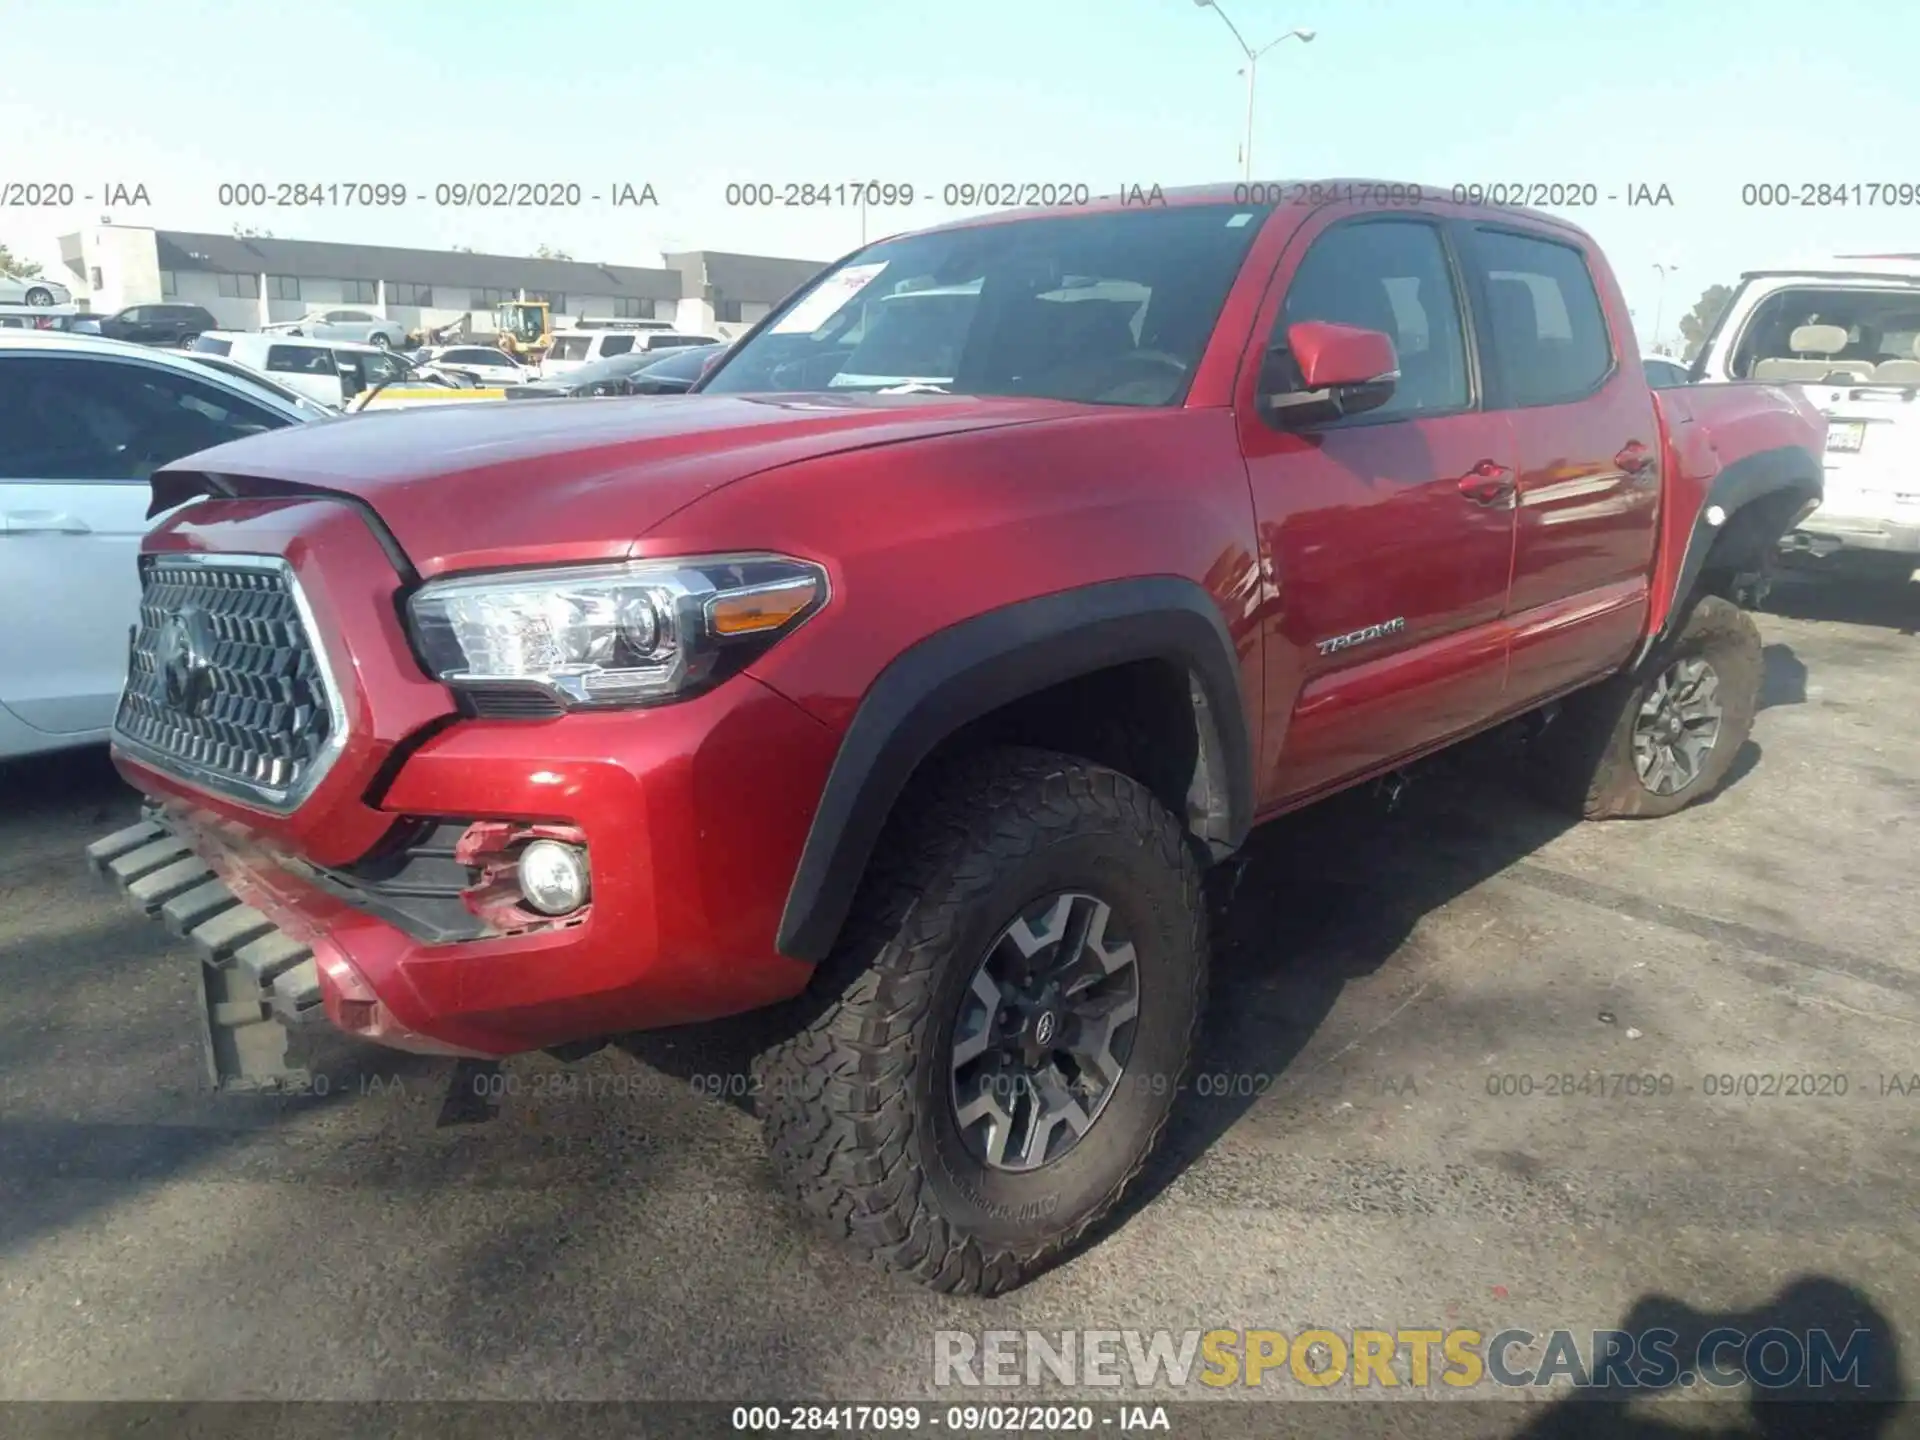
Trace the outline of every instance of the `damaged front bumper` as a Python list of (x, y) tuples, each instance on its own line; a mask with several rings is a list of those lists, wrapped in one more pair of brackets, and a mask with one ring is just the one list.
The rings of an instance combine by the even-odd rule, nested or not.
[(325, 1020), (319, 968), (313, 949), (285, 933), (262, 912), (241, 900), (197, 853), (159, 817), (150, 817), (96, 841), (85, 850), (90, 868), (114, 882), (144, 914), (161, 920), (171, 932), (191, 942), (198, 954), (201, 1032), (208, 1078), (217, 1089), (301, 1092), (313, 1087), (311, 1070), (294, 1062), (292, 1039), (299, 1029)]

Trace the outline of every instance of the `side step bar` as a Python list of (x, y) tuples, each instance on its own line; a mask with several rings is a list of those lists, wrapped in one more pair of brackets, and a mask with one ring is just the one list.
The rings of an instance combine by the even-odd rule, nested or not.
[(164, 821), (152, 817), (90, 843), (86, 851), (89, 867), (118, 886), (142, 913), (162, 921), (171, 932), (191, 942), (199, 956), (202, 1033), (209, 1081), (218, 1089), (301, 1091), (312, 1087), (311, 1071), (289, 1062), (290, 1029), (323, 1018), (318, 967), (311, 949), (282, 932), (260, 911), (242, 902)]

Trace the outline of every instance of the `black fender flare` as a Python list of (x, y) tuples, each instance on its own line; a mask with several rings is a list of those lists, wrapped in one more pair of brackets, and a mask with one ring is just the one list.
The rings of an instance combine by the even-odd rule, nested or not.
[[(1643, 640), (1635, 665), (1685, 623), (1690, 602), (1713, 548), (1743, 510), (1771, 496), (1792, 497), (1778, 509), (1780, 523), (1775, 533), (1760, 537), (1769, 548), (1821, 500), (1824, 488), (1823, 459), (1800, 446), (1784, 446), (1745, 456), (1720, 469), (1709, 483), (1687, 541), (1675, 583), (1673, 599), (1659, 629)], [(1723, 513), (1718, 525), (1711, 517), (1716, 508)]]
[(937, 631), (894, 658), (870, 685), (845, 733), (821, 796), (783, 912), (775, 944), (782, 954), (814, 963), (825, 958), (836, 942), (883, 827), (914, 770), (941, 741), (969, 722), (1055, 684), (1130, 662), (1161, 659), (1186, 667), (1200, 739), (1195, 789), (1211, 796), (1203, 837), (1217, 854), (1239, 847), (1251, 823), (1254, 790), (1252, 748), (1240, 685), (1238, 655), (1215, 602), (1201, 585), (1180, 577), (1148, 577), (1099, 583), (997, 608)]

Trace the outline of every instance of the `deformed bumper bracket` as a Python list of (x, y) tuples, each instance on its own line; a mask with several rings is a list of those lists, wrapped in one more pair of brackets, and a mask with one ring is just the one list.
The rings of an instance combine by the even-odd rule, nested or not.
[(312, 1088), (312, 1073), (289, 1059), (291, 1028), (324, 1018), (318, 966), (311, 948), (281, 931), (264, 913), (240, 900), (187, 843), (155, 815), (97, 840), (85, 849), (89, 867), (118, 886), (141, 911), (191, 943), (198, 954), (201, 1029), (208, 1079), (217, 1090), (303, 1091)]

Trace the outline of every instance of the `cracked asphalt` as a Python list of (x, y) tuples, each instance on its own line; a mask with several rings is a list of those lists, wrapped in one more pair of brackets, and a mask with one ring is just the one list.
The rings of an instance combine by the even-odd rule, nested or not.
[[(188, 955), (84, 869), (81, 846), (133, 817), (134, 801), (97, 753), (0, 768), (0, 1399), (932, 1399), (934, 1331), (1081, 1327), (1606, 1329), (1660, 1315), (1872, 1330), (1878, 1395), (1920, 1393), (1920, 1251), (1912, 1207), (1920, 1118), (1920, 961), (1913, 871), (1920, 856), (1920, 591), (1788, 582), (1762, 616), (1768, 685), (1750, 748), (1723, 794), (1668, 821), (1568, 826), (1508, 786), (1499, 748), (1483, 744), (1432, 767), (1391, 815), (1356, 796), (1261, 831), (1216, 923), (1215, 1003), (1199, 1070), (1146, 1192), (1092, 1250), (1000, 1301), (952, 1301), (873, 1277), (803, 1229), (774, 1192), (739, 1092), (754, 1022), (644, 1035), (569, 1068), (542, 1056), (509, 1062), (496, 1115), (453, 1124), (452, 1064), (338, 1047), (328, 1096), (294, 1101), (202, 1094)], [(1547, 1406), (1513, 1402), (1470, 1433), (1532, 1434)], [(1270, 1382), (1262, 1396), (1338, 1396)], [(1556, 1096), (1554, 1075), (1592, 1080)]]

